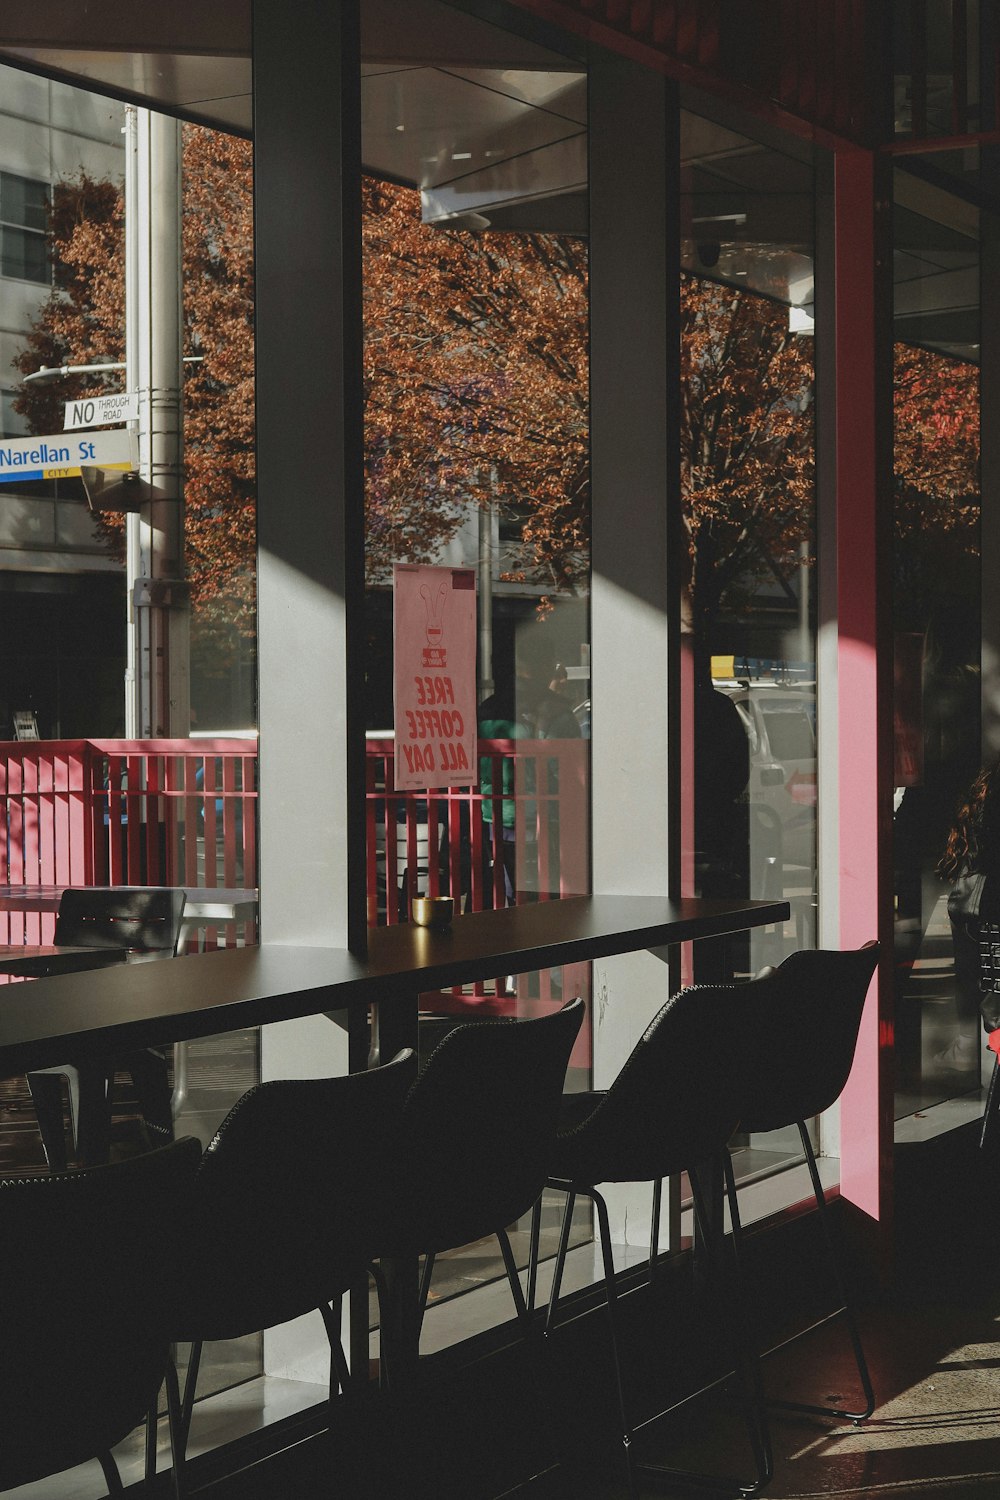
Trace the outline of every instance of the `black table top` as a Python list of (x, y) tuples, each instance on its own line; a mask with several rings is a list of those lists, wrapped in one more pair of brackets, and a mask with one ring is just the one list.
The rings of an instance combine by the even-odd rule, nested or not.
[(126, 948), (109, 945), (100, 947), (72, 945), (36, 944), (0, 945), (0, 974), (26, 977), (78, 972), (125, 962)]
[(411, 1000), (422, 991), (740, 931), (787, 920), (788, 903), (619, 896), (576, 897), (463, 916), (444, 932), (404, 925), (372, 930), (366, 958), (341, 949), (267, 944), (47, 978), (8, 988), (0, 1001), (0, 1076), (53, 1065), (74, 1057), (182, 1040), (325, 1012), (366, 1006), (373, 1001)]

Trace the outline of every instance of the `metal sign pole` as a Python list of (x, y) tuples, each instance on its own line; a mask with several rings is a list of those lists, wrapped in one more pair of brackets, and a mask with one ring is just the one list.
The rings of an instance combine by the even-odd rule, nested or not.
[(190, 729), (189, 612), (183, 573), (182, 363), (180, 123), (147, 110), (130, 110), (127, 142), (126, 205), (127, 282), (126, 297), (128, 388), (139, 392), (140, 476), (155, 489), (153, 497), (129, 525), (127, 544), (127, 577), (130, 627), (127, 672), (127, 732), (130, 737), (185, 737)]

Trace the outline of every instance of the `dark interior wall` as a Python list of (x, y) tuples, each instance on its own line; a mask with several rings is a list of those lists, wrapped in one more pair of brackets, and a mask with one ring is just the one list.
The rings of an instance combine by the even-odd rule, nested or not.
[(125, 583), (122, 574), (108, 572), (84, 575), (0, 574), (0, 738), (12, 738), (11, 715), (15, 710), (33, 710), (41, 738), (113, 737), (124, 734), (124, 680), (126, 653)]

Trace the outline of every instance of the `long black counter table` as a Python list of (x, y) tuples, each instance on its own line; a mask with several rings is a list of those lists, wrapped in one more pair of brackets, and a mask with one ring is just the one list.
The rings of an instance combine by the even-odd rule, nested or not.
[(323, 1012), (360, 1012), (376, 1001), (386, 1023), (398, 1005), (403, 1031), (420, 992), (629, 952), (715, 937), (782, 922), (790, 916), (788, 902), (667, 899), (618, 895), (576, 897), (462, 916), (443, 932), (406, 925), (371, 930), (366, 958), (338, 949), (267, 944), (47, 978), (2, 987), (0, 998), (0, 1077), (145, 1045), (170, 1043)]

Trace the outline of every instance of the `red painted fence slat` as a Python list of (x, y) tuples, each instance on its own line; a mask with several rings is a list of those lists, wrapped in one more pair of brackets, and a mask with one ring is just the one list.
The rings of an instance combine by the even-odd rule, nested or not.
[[(203, 888), (256, 888), (257, 743), (252, 740), (47, 741), (0, 743), (0, 799), (5, 804), (7, 839), (0, 847), (0, 885), (163, 884)], [(587, 741), (482, 740), (477, 748), (486, 791), (476, 787), (404, 793), (394, 787), (392, 737), (368, 740), (366, 760), (366, 861), (368, 917), (372, 925), (406, 920), (412, 895), (452, 893), (461, 912), (561, 897), (589, 890)], [(586, 969), (517, 978), (517, 996), (508, 995), (505, 981), (427, 999), (458, 1010), (477, 1001), (501, 1010), (526, 1000), (550, 1003), (586, 985)], [(50, 939), (53, 917), (0, 916), (0, 937), (13, 942)], [(235, 945), (238, 933), (234, 924), (207, 933), (206, 946)]]

